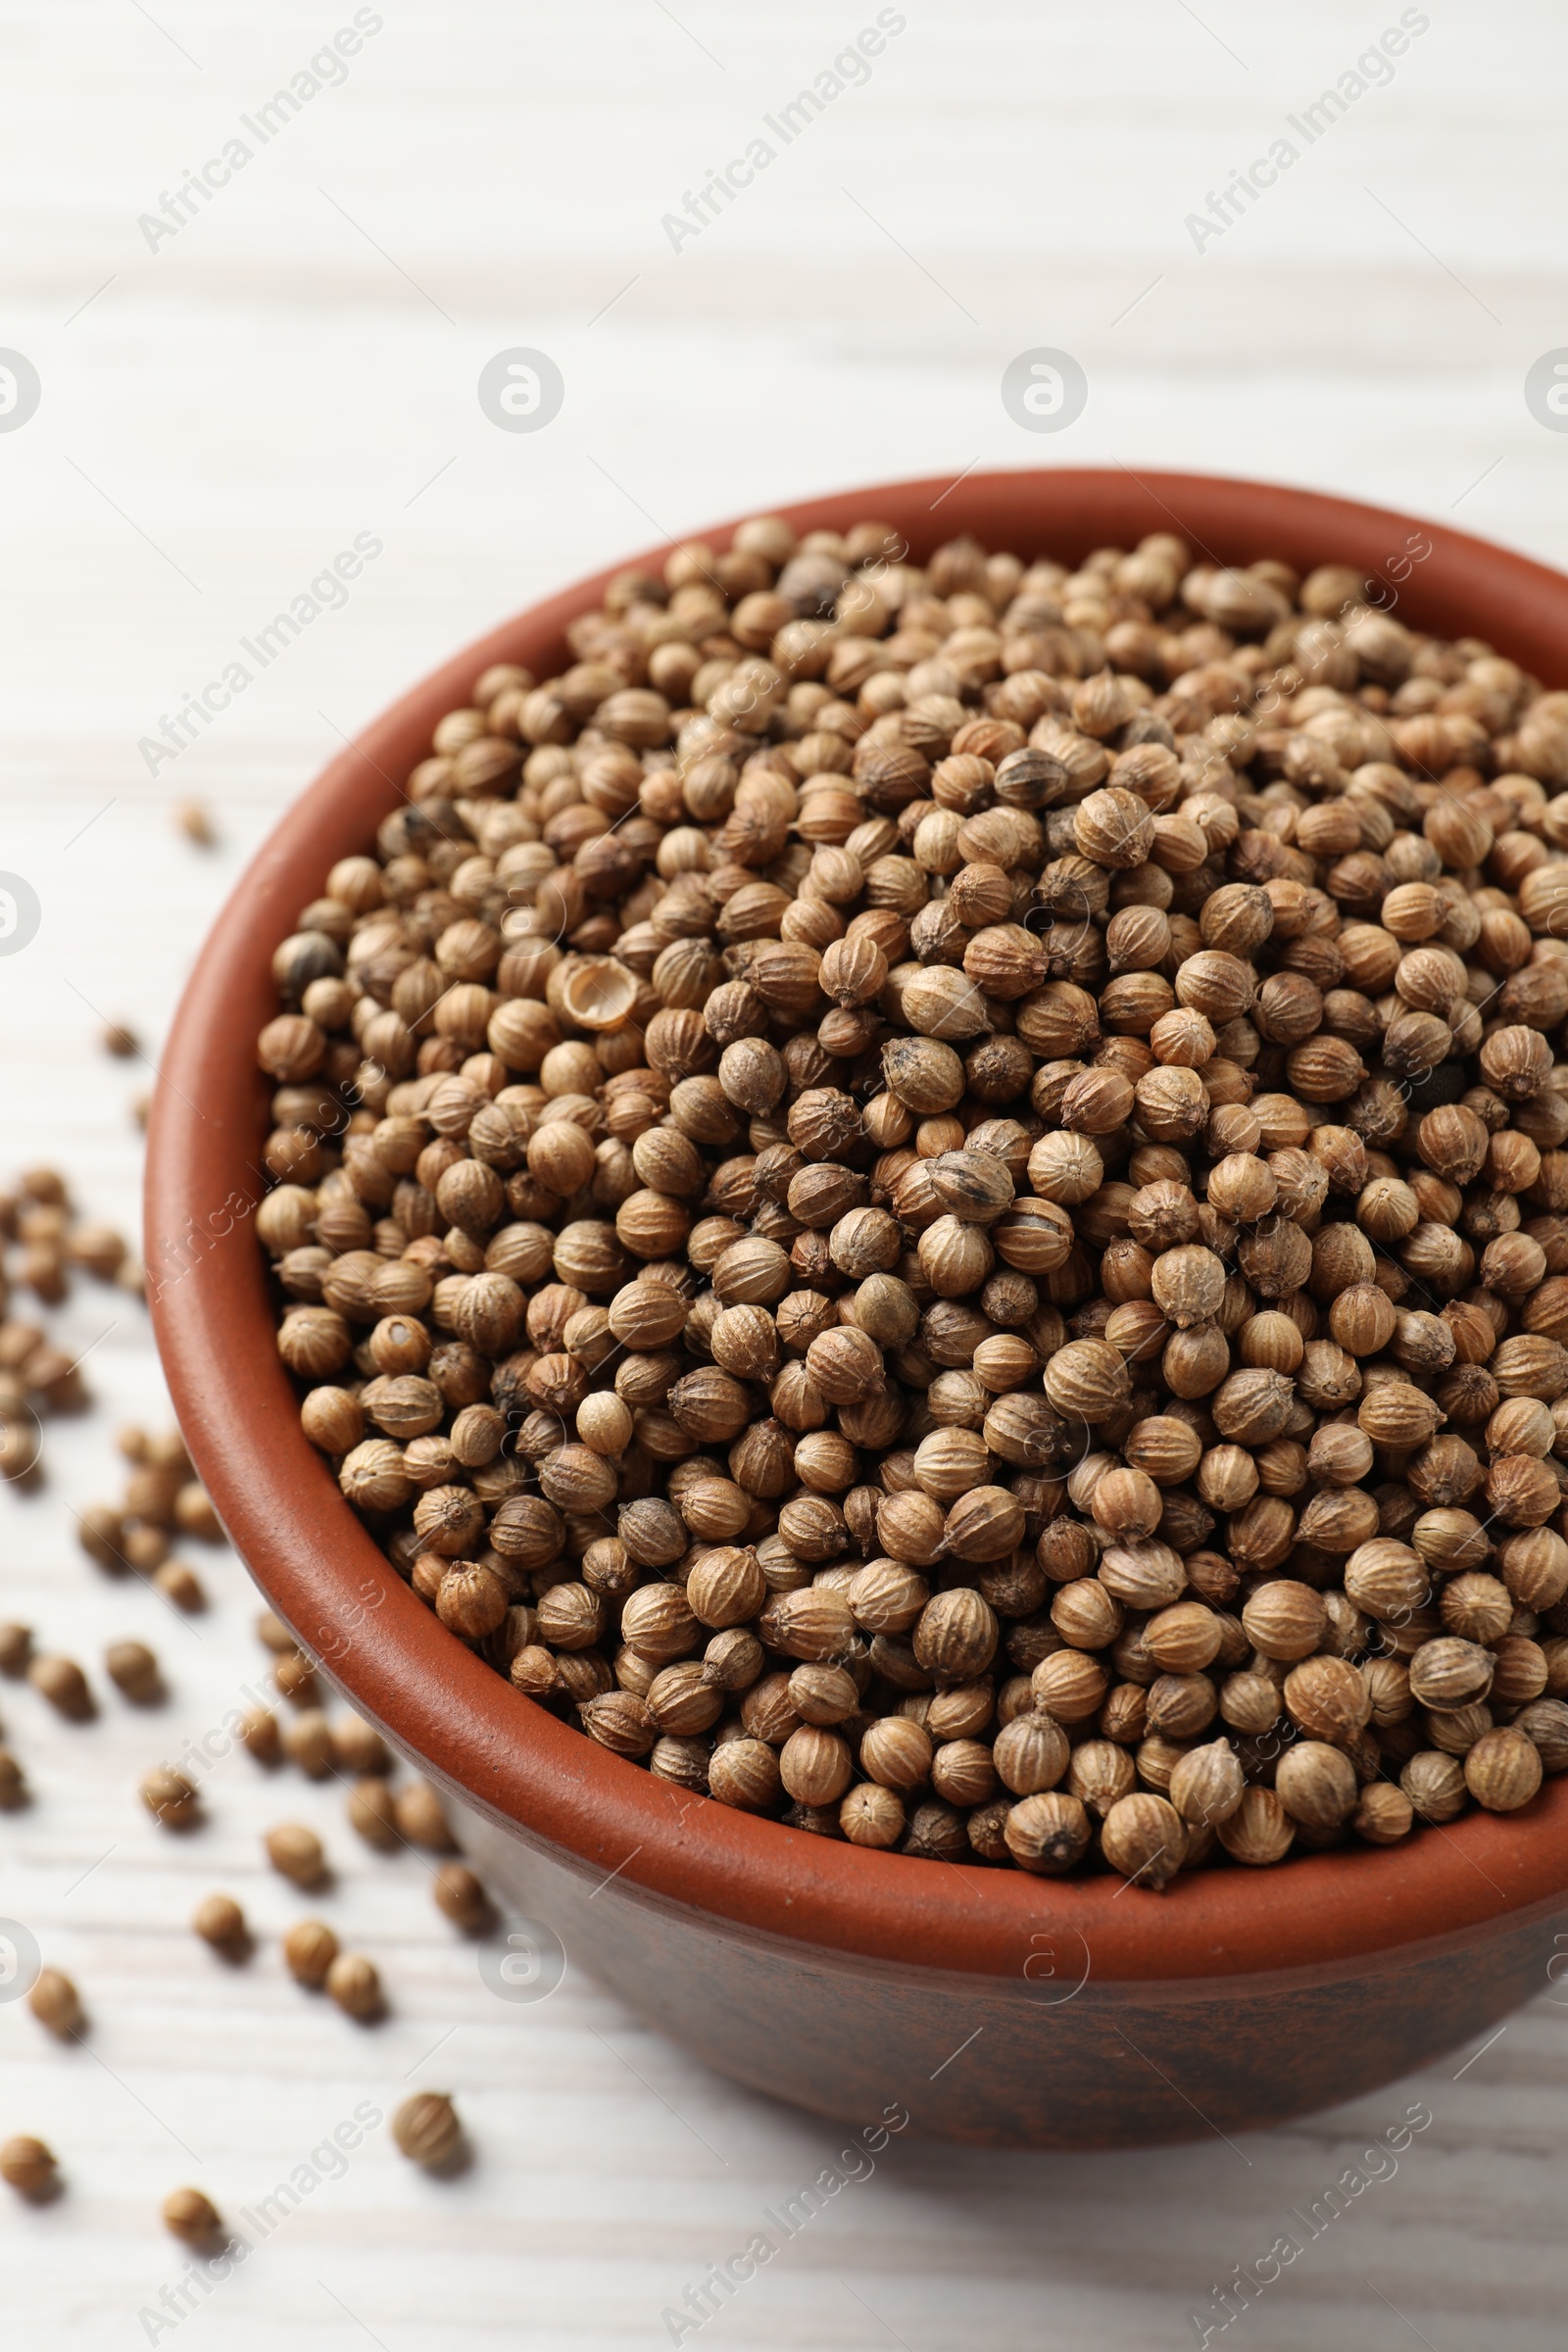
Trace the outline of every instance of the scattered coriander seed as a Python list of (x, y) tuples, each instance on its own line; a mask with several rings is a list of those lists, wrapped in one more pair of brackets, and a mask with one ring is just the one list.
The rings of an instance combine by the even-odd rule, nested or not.
[(41, 1969), (28, 1993), (28, 2006), (35, 2018), (61, 2039), (74, 2039), (83, 2029), (85, 2020), (75, 1986), (64, 1973), (51, 1967)]
[(97, 1564), (115, 1572), (122, 1572), (129, 1563), (124, 1547), (125, 1534), (123, 1514), (110, 1505), (92, 1504), (77, 1516), (78, 1538), (82, 1547)]
[(447, 1919), (466, 1933), (479, 1933), (493, 1917), (493, 1909), (481, 1882), (471, 1870), (460, 1862), (450, 1861), (438, 1866), (432, 1876), (432, 1895), (437, 1907)]
[(186, 1563), (175, 1560), (167, 1560), (155, 1569), (151, 1580), (157, 1590), (176, 1607), (188, 1613), (198, 1613), (207, 1606), (206, 1591), (196, 1571)]
[(20, 1809), (28, 1802), (28, 1791), (23, 1767), (9, 1750), (0, 1746), (0, 1811), (12, 1811)]
[(122, 1236), (107, 1225), (82, 1223), (73, 1228), (67, 1236), (67, 1255), (71, 1263), (104, 1281), (114, 1281), (127, 1257), (127, 1246)]
[(31, 1424), (11, 1413), (0, 1419), (0, 1476), (11, 1482), (21, 1483), (26, 1481), (36, 1468), (41, 1450), (40, 1442)]
[(282, 1941), (285, 1962), (296, 1981), (313, 1987), (320, 1987), (326, 1981), (328, 1972), (339, 1954), (338, 1940), (331, 1927), (318, 1919), (305, 1919), (289, 1929)]
[(29, 2135), (17, 2134), (0, 2143), (0, 2179), (29, 2201), (43, 2202), (56, 2193), (59, 2185), (58, 2161), (45, 2142)]
[(393, 1770), (393, 1758), (381, 1735), (357, 1715), (346, 1711), (333, 1718), (332, 1731), (339, 1770), (361, 1776), (386, 1775)]
[(117, 1688), (136, 1705), (154, 1705), (167, 1695), (156, 1654), (139, 1641), (124, 1641), (111, 1645), (105, 1656), (106, 1670)]
[(381, 2014), (385, 2004), (378, 1974), (372, 1962), (361, 1954), (339, 1953), (328, 1967), (324, 1981), (327, 1993), (346, 2014), (360, 2022), (369, 2022)]
[(284, 1750), (289, 1760), (313, 1779), (323, 1779), (335, 1770), (337, 1759), (333, 1731), (326, 1714), (318, 1707), (304, 1710), (285, 1723), (282, 1736)]
[(366, 1775), (356, 1782), (347, 1794), (346, 1809), (351, 1826), (366, 1842), (382, 1851), (392, 1850), (404, 1841), (392, 1792), (384, 1779)]
[(138, 1041), (134, 1031), (126, 1025), (116, 1023), (106, 1024), (101, 1034), (101, 1041), (104, 1051), (116, 1058), (127, 1058), (137, 1054), (139, 1049)]
[(174, 821), (177, 829), (187, 840), (200, 847), (212, 847), (216, 839), (210, 814), (204, 803), (194, 800), (188, 800), (177, 804), (174, 812)]
[(315, 1832), (301, 1824), (281, 1824), (266, 1834), (264, 1842), (270, 1863), (283, 1876), (302, 1887), (313, 1887), (322, 1884), (328, 1875), (323, 1848)]
[(163, 2201), (161, 2213), (165, 2228), (183, 2243), (195, 2247), (211, 2244), (220, 2236), (222, 2226), (218, 2210), (203, 2192), (188, 2186), (172, 2190)]
[(169, 1767), (158, 1766), (143, 1777), (139, 1791), (144, 1805), (161, 1827), (172, 1830), (182, 1830), (193, 1826), (199, 1818), (200, 1808), (197, 1791), (185, 1776)]
[(248, 1931), (242, 1907), (227, 1894), (216, 1893), (203, 1898), (191, 1922), (195, 1932), (203, 1940), (220, 1949), (237, 1950), (248, 1942)]
[(392, 2119), (393, 2134), (400, 2152), (407, 2158), (434, 2171), (449, 2164), (463, 2143), (463, 2128), (449, 2094), (425, 2091), (416, 2093), (400, 2104)]
[(273, 1672), (273, 1680), (281, 1695), (298, 1707), (310, 1708), (316, 1705), (320, 1692), (313, 1664), (296, 1648), (278, 1656)]
[(173, 1509), (174, 1524), (183, 1533), (199, 1540), (216, 1543), (222, 1540), (223, 1532), (221, 1524), (206, 1491), (197, 1481), (187, 1481), (176, 1493)]
[(160, 1524), (124, 1518), (122, 1522), (121, 1549), (123, 1564), (140, 1574), (152, 1576), (167, 1562), (170, 1547), (167, 1532)]
[(19, 1679), (25, 1675), (32, 1656), (32, 1637), (30, 1629), (18, 1624), (8, 1623), (0, 1626), (0, 1673), (12, 1679)]
[(238, 1737), (256, 1762), (266, 1766), (275, 1765), (281, 1754), (281, 1739), (277, 1718), (270, 1709), (259, 1705), (243, 1711)]
[(451, 1852), (454, 1847), (454, 1840), (440, 1796), (427, 1781), (416, 1780), (397, 1791), (394, 1800), (394, 1816), (399, 1835), (411, 1843), (433, 1852)]
[(91, 1690), (79, 1666), (71, 1658), (50, 1655), (33, 1658), (26, 1671), (30, 1685), (67, 1720), (77, 1722), (88, 1721), (97, 1713)]

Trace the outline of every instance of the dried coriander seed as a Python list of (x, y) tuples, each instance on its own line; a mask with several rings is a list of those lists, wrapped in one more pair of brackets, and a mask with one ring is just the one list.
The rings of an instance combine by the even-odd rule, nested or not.
[(323, 1848), (315, 1832), (300, 1824), (283, 1824), (267, 1833), (264, 1841), (268, 1857), (273, 1868), (296, 1885), (311, 1887), (320, 1885), (328, 1875)]
[(0, 2179), (29, 2201), (43, 2202), (55, 2194), (59, 2186), (58, 2160), (45, 2142), (29, 2135), (17, 2134), (0, 2143)]
[(194, 1932), (203, 1939), (217, 1948), (236, 1951), (248, 1944), (249, 1935), (243, 1911), (235, 1899), (225, 1894), (216, 1893), (203, 1899), (192, 1920)]
[(1466, 1754), (1464, 1761), (1464, 1784), (1479, 1804), (1489, 1811), (1511, 1812), (1528, 1803), (1540, 1789), (1544, 1774), (1543, 1759), (1527, 1734), (1511, 1727), (1485, 1732)]
[(432, 1873), (431, 1890), (436, 1906), (452, 1923), (469, 1934), (479, 1933), (492, 1919), (493, 1911), (488, 1895), (475, 1874), (461, 1862), (445, 1862)]
[(389, 1851), (404, 1841), (399, 1826), (393, 1794), (384, 1778), (367, 1776), (357, 1781), (348, 1793), (346, 1809), (351, 1826), (369, 1844), (378, 1850)]
[(364, 1955), (340, 1952), (330, 1963), (325, 1973), (324, 1984), (327, 1993), (345, 2013), (360, 2022), (370, 2022), (382, 2013), (385, 2003), (378, 1974), (373, 1964)]
[(332, 1929), (324, 1921), (307, 1919), (297, 1923), (285, 1933), (282, 1948), (286, 1965), (297, 1982), (312, 1987), (319, 1987), (325, 1984), (328, 1972), (338, 1955), (338, 1940)]
[(168, 1559), (154, 1570), (152, 1581), (158, 1591), (176, 1607), (187, 1613), (198, 1612), (206, 1607), (206, 1592), (196, 1571), (186, 1563)]
[(74, 2039), (84, 2028), (85, 2019), (74, 1984), (64, 1973), (51, 1967), (41, 1969), (28, 1993), (28, 2006), (37, 2021), (62, 2039)]
[(194, 1786), (185, 1776), (169, 1767), (159, 1766), (143, 1777), (139, 1791), (144, 1806), (161, 1827), (172, 1830), (183, 1830), (194, 1826), (200, 1817), (200, 1800)]
[(58, 1713), (69, 1721), (85, 1722), (97, 1713), (90, 1689), (80, 1667), (72, 1659), (61, 1656), (34, 1657), (26, 1669), (27, 1680)]
[(195, 800), (188, 800), (176, 805), (174, 819), (177, 828), (184, 838), (199, 847), (211, 847), (217, 838), (213, 826), (211, 816), (204, 804)]
[(277, 1719), (271, 1711), (264, 1707), (255, 1707), (243, 1712), (239, 1736), (247, 1750), (258, 1763), (269, 1766), (278, 1761), (281, 1753), (281, 1742)]
[(428, 1783), (416, 1780), (395, 1793), (393, 1811), (398, 1835), (411, 1843), (433, 1852), (453, 1851), (454, 1840), (440, 1797)]
[(380, 1776), (390, 1773), (393, 1767), (391, 1754), (381, 1735), (357, 1715), (345, 1712), (332, 1719), (332, 1734), (337, 1765), (340, 1770), (360, 1776)]
[(449, 2094), (426, 2091), (414, 2094), (397, 2108), (392, 2119), (393, 2134), (401, 2154), (430, 2170), (439, 2170), (450, 2163), (463, 2145), (463, 2128)]
[(332, 1726), (323, 1710), (311, 1708), (302, 1711), (284, 1724), (282, 1742), (286, 1757), (310, 1778), (318, 1780), (326, 1777), (336, 1769), (338, 1758)]
[(126, 1698), (138, 1705), (154, 1705), (160, 1703), (166, 1693), (157, 1657), (147, 1645), (137, 1641), (128, 1641), (112, 1644), (105, 1655), (105, 1665), (110, 1678)]
[(292, 1648), (279, 1654), (273, 1670), (273, 1680), (280, 1694), (299, 1708), (310, 1708), (316, 1706), (319, 1689), (313, 1664), (300, 1651)]
[(182, 2242), (194, 2248), (213, 2244), (221, 2233), (222, 2224), (218, 2210), (204, 2193), (192, 2187), (180, 2187), (170, 2192), (163, 2201), (161, 2215), (166, 2229)]

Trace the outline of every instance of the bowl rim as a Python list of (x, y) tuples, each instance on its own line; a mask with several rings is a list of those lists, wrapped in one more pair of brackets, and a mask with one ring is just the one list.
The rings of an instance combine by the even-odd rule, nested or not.
[[(615, 572), (663, 563), (667, 541), (535, 604), (447, 661), (362, 731), (290, 808), (240, 879), (193, 966), (162, 1059), (149, 1127), (145, 1242), (149, 1303), (169, 1384), (197, 1472), (258, 1586), (352, 1702), (448, 1790), (527, 1840), (548, 1842), (580, 1871), (802, 1945), (985, 1976), (1019, 1977), (1045, 1949), (1082, 1938), (1096, 1979), (1128, 1982), (1248, 1975), (1351, 1961), (1548, 1909), (1568, 1890), (1568, 1780), (1550, 1782), (1521, 1814), (1470, 1814), (1386, 1849), (1337, 1849), (1258, 1872), (1228, 1866), (1182, 1877), (1158, 1899), (1107, 1878), (1047, 1879), (1012, 1870), (929, 1863), (820, 1838), (673, 1788), (535, 1705), (446, 1630), (393, 1570), (300, 1430), (295, 1396), (275, 1351), (268, 1274), (248, 1222), (269, 1182), (259, 1161), (269, 1097), (250, 1041), (275, 1008), (270, 956), (336, 858), (365, 850), (443, 711), (466, 703), (473, 678), (492, 662), (516, 660), (547, 676), (569, 619), (596, 605)], [(1314, 492), (1230, 478), (1120, 469), (1039, 468), (879, 484), (796, 502), (778, 510), (796, 530), (843, 528), (870, 513), (893, 525), (917, 557), (961, 532), (1025, 553), (1070, 555), (1172, 528), (1215, 562), (1358, 563), (1435, 630), (1454, 636), (1479, 630), (1549, 684), (1568, 676), (1568, 579), (1527, 558), (1436, 523)], [(693, 535), (720, 552), (734, 520)]]

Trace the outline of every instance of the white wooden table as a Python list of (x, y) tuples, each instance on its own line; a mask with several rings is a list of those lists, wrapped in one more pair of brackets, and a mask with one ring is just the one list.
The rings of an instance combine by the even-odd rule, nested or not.
[[(1123, 0), (1114, 12), (913, 0), (862, 84), (827, 101), (722, 214), (674, 250), (662, 224), (876, 18), (808, 0), (784, 17), (722, 0), (601, 0), (591, 14), (470, 0), (442, 12), (385, 0), (339, 83), (240, 131), (356, 15), (352, 7), (15, 0), (2, 21), (9, 269), (0, 339), (39, 370), (38, 414), (0, 442), (5, 706), (1, 867), (25, 874), (43, 902), (37, 940), (0, 964), (5, 1164), (58, 1160), (90, 1212), (132, 1223), (139, 1177), (134, 1073), (97, 1049), (99, 1015), (130, 1019), (154, 1054), (193, 951), (255, 844), (327, 753), (409, 679), (511, 607), (665, 532), (841, 482), (1002, 464), (1112, 462), (1274, 475), (1385, 500), (1568, 561), (1562, 441), (1526, 412), (1524, 370), (1564, 335), (1555, 147), (1568, 34), (1559, 11), (1449, 4), (1226, 232), (1197, 249), (1187, 222), (1399, 17), (1338, 5), (1263, 18), (1233, 0)], [(55, 2047), (19, 2003), (0, 2003), (0, 2132), (40, 2132), (61, 2154), (69, 2190), (43, 2211), (0, 2199), (6, 2340), (43, 2352), (158, 2342), (306, 2352), (535, 2344), (607, 2352), (669, 2342), (662, 2313), (828, 2156), (834, 2133), (712, 2079), (574, 1975), (541, 2006), (501, 2005), (428, 1899), (421, 1861), (374, 1857), (345, 1828), (339, 1791), (221, 1762), (197, 1834), (160, 1834), (135, 1801), (139, 1772), (218, 1721), (263, 1665), (239, 1563), (199, 1555), (215, 1605), (189, 1623), (82, 1557), (70, 1510), (115, 1490), (114, 1425), (166, 1410), (140, 1307), (84, 1284), (57, 1324), (88, 1361), (98, 1408), (52, 1433), (43, 1490), (0, 1494), (0, 1609), (90, 1666), (103, 1705), (90, 1727), (62, 1725), (25, 1687), (0, 1686), (0, 1712), (37, 1790), (31, 1811), (0, 1818), (0, 1901), (80, 1984), (94, 2023), (83, 2049)], [(1490, 2047), (1289, 2132), (1144, 2156), (1007, 2157), (899, 2143), (701, 2333), (727, 2346), (1156, 2352), (1198, 2339), (1188, 2317), (1417, 2097), (1433, 2126), (1223, 2338), (1277, 2352), (1336, 2344), (1540, 2352), (1562, 2341), (1568, 2015), (1546, 1989)], [(463, 2179), (431, 2182), (397, 2157), (384, 2125), (177, 2328), (139, 2322), (185, 2266), (155, 2218), (164, 2191), (192, 2180), (234, 2216), (288, 2176), (361, 2101), (386, 2112), (418, 2083), (456, 2091), (477, 2153)], [(292, 1985), (274, 1936), (305, 1906), (259, 1865), (259, 1833), (281, 1816), (316, 1822), (340, 1868), (322, 1910), (383, 1968), (391, 2015), (365, 2031)], [(382, 541), (343, 609), (323, 612), (173, 760), (137, 752), (360, 532)], [(1089, 407), (1056, 440), (1021, 432), (998, 395), (1006, 362), (1034, 346), (1066, 347), (1088, 371)], [(564, 373), (565, 406), (541, 433), (498, 431), (474, 396), (483, 363), (515, 346), (545, 350)], [(172, 1690), (160, 1714), (128, 1708), (101, 1675), (104, 1643), (133, 1634), (159, 1647)], [(239, 133), (254, 152), (181, 227), (150, 245), (137, 220)], [(264, 1933), (250, 1966), (225, 1967), (187, 1931), (195, 1900), (224, 1886)], [(188, 795), (213, 807), (221, 845), (204, 854), (173, 835), (169, 808)]]

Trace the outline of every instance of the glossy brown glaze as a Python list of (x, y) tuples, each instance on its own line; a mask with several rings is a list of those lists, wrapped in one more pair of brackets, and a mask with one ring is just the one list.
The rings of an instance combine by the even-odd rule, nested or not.
[[(1543, 1982), (1552, 1920), (1568, 1911), (1568, 1785), (1555, 1781), (1519, 1815), (1474, 1814), (1387, 1850), (1341, 1849), (1264, 1871), (1205, 1869), (1155, 1897), (1106, 1877), (1077, 1882), (926, 1863), (817, 1838), (678, 1792), (535, 1706), (445, 1631), (392, 1570), (299, 1430), (296, 1400), (275, 1353), (266, 1273), (249, 1220), (262, 1194), (268, 1090), (254, 1063), (253, 1037), (274, 1008), (270, 956), (335, 858), (366, 849), (443, 712), (466, 702), (475, 674), (502, 660), (550, 675), (565, 662), (564, 622), (600, 603), (607, 572), (517, 617), (442, 667), (333, 760), (262, 850), (201, 954), (163, 1060), (149, 1141), (146, 1255), (153, 1315), (175, 1404), (198, 1469), (259, 1585), (360, 1710), (495, 1831), (486, 1847), (515, 1857), (515, 1900), (533, 1886), (571, 1927), (567, 1947), (712, 2062), (784, 2096), (857, 2120), (873, 2084), (919, 2064), (948, 1996), (930, 1971), (968, 1980), (967, 2015), (989, 2024), (1000, 2066), (965, 2060), (926, 2108), (927, 2128), (960, 2136), (1051, 2144), (1104, 2144), (1200, 2131), (1189, 2098), (1236, 2127), (1342, 2097), (1477, 2031)], [(784, 510), (796, 528), (841, 527), (870, 513), (904, 533), (916, 560), (962, 530), (994, 546), (1074, 560), (1096, 547), (1175, 529), (1212, 561), (1357, 562), (1381, 577), (1402, 617), (1445, 634), (1479, 633), (1553, 687), (1568, 683), (1568, 579), (1465, 535), (1338, 500), (1250, 483), (1115, 470), (1014, 473), (879, 486)], [(1057, 2007), (1021, 1988), (1083, 1947), (1094, 1988)], [(859, 2053), (841, 2100), (815, 2093), (828, 2041)], [(589, 1912), (582, 1887), (614, 1875)]]

